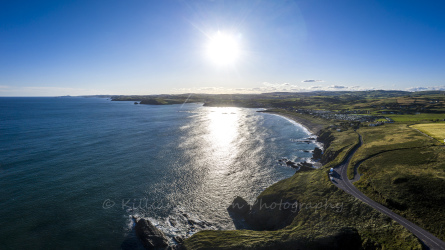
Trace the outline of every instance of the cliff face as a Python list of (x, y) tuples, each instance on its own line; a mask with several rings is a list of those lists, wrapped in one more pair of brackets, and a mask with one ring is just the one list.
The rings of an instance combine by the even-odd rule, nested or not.
[(330, 130), (326, 129), (323, 129), (322, 131), (321, 129), (317, 135), (317, 141), (322, 143), (324, 144), (324, 148), (326, 149), (330, 147), (332, 141), (335, 139)]
[(323, 143), (325, 151), (323, 153), (320, 161), (323, 165), (331, 161), (337, 157), (339, 153), (339, 151), (334, 151), (330, 148), (331, 144), (335, 139), (334, 135), (332, 133), (329, 129), (322, 129), (317, 135), (317, 141)]

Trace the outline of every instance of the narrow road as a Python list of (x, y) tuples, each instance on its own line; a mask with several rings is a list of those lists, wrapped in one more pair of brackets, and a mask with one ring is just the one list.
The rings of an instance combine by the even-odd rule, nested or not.
[(372, 207), (385, 214), (403, 226), (419, 238), (426, 247), (428, 249), (441, 250), (445, 250), (445, 242), (439, 239), (427, 231), (418, 226), (399, 215), (393, 212), (389, 209), (378, 203), (370, 199), (357, 189), (347, 177), (347, 167), (351, 159), (357, 150), (363, 143), (361, 135), (359, 135), (360, 139), (360, 143), (359, 144), (340, 165), (334, 168), (334, 178), (333, 182), (336, 186), (371, 206)]

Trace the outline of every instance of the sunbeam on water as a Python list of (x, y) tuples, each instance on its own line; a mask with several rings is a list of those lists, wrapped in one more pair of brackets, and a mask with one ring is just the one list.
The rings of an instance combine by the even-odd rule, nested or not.
[(236, 108), (211, 108), (211, 109), (207, 116), (208, 118), (207, 132), (208, 134), (207, 138), (207, 142), (210, 148), (212, 148), (213, 158), (220, 162), (225, 162), (230, 164), (230, 160), (233, 156), (237, 154), (237, 146), (235, 145), (239, 132), (240, 120), (239, 113), (240, 112), (236, 113)]
[(135, 105), (131, 102), (110, 102), (104, 99), (86, 98), (0, 98), (0, 152), (1, 196), (0, 219), (8, 226), (0, 229), (1, 241), (14, 248), (43, 247), (49, 242), (56, 248), (63, 248), (68, 244), (74, 248), (112, 248), (137, 245), (132, 228), (131, 216), (149, 218), (170, 237), (178, 235), (190, 235), (202, 229), (234, 229), (234, 225), (226, 209), (237, 194), (250, 202), (268, 186), (293, 174), (295, 170), (285, 166), (278, 165), (276, 160), (284, 158), (299, 161), (308, 160), (315, 145), (297, 142), (310, 136), (307, 132), (284, 118), (243, 108), (216, 108), (193, 104), (161, 106)]

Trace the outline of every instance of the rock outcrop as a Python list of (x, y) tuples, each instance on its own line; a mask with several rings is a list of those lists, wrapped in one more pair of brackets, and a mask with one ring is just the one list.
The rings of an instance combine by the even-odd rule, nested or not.
[(168, 242), (163, 232), (158, 229), (148, 220), (140, 218), (139, 219), (133, 218), (136, 220), (136, 224), (135, 229), (136, 234), (141, 241), (143, 245), (146, 249), (151, 249), (164, 248), (168, 246)]
[(256, 200), (253, 205), (249, 205), (244, 199), (238, 196), (227, 209), (231, 213), (241, 216), (249, 226), (249, 228), (256, 230), (277, 230), (283, 228), (291, 223), (293, 219), (298, 213), (298, 202), (296, 201), (286, 200), (276, 196), (272, 197), (270, 196), (262, 197)]
[(312, 159), (316, 161), (321, 160), (323, 152), (320, 148), (316, 147), (313, 151), (313, 155)]
[(227, 209), (229, 212), (230, 213), (234, 213), (240, 215), (244, 217), (249, 212), (250, 208), (250, 206), (242, 197), (238, 196), (237, 196), (232, 203)]

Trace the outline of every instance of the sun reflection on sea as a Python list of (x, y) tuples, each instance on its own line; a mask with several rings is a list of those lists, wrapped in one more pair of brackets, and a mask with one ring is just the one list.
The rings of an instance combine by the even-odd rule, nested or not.
[(209, 123), (208, 127), (209, 131), (209, 138), (211, 141), (212, 147), (217, 150), (221, 150), (222, 154), (224, 154), (230, 151), (234, 150), (234, 148), (230, 148), (231, 144), (237, 136), (238, 132), (239, 122), (239, 115), (236, 108), (215, 108), (208, 113)]
[(207, 159), (213, 159), (212, 163), (208, 165), (209, 179), (213, 179), (217, 183), (222, 183), (220, 178), (224, 178), (230, 170), (230, 166), (233, 165), (236, 158), (239, 154), (239, 150), (238, 139), (240, 131), (241, 116), (239, 108), (224, 108), (214, 107), (208, 109), (208, 113), (206, 115), (206, 135), (204, 139), (205, 143), (204, 149), (204, 153)]

